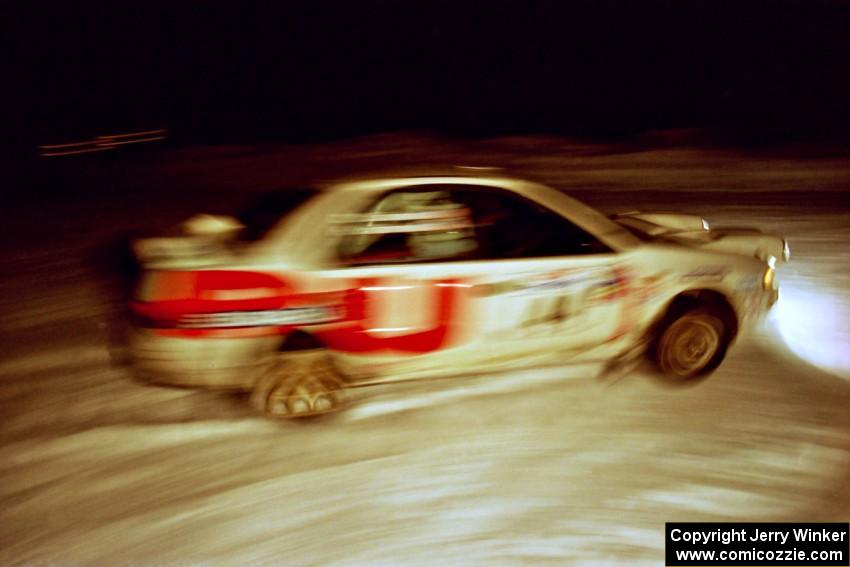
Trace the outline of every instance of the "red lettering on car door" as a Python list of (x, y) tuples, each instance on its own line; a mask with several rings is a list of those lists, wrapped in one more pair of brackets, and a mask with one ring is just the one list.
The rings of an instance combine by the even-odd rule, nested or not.
[(419, 283), (422, 300), (433, 304), (435, 318), (433, 327), (423, 330), (395, 336), (375, 336), (376, 327), (373, 320), (376, 303), (382, 301), (380, 280), (374, 278), (358, 280), (358, 288), (349, 293), (346, 304), (351, 322), (316, 333), (330, 348), (349, 353), (375, 354), (383, 352), (399, 352), (413, 354), (423, 354), (439, 350), (449, 346), (459, 326), (460, 305), (463, 297), (470, 286), (451, 279)]

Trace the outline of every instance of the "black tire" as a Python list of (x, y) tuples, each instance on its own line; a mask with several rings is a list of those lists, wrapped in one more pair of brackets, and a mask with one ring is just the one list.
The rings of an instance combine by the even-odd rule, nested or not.
[(288, 352), (279, 354), (278, 359), (256, 382), (251, 394), (251, 402), (253, 407), (268, 417), (279, 418), (302, 418), (335, 412), (342, 408), (345, 380), (341, 373), (336, 369), (326, 351), (321, 349), (302, 352)]
[(657, 336), (653, 351), (655, 364), (663, 376), (676, 381), (687, 381), (705, 377), (718, 367), (724, 358), (731, 338), (731, 333), (720, 314), (708, 307), (690, 309), (674, 317), (663, 326)]

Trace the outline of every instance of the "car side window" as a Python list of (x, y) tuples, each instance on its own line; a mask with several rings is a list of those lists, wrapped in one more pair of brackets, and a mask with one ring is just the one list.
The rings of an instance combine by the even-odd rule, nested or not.
[(610, 252), (609, 248), (593, 236), (557, 214), (534, 202), (500, 189), (462, 185), (436, 185), (399, 189), (385, 194), (362, 213), (333, 219), (336, 230), (342, 235), (338, 251), (339, 258), (345, 265), (363, 265), (397, 263), (524, 258), (582, 255)]
[(338, 251), (340, 260), (347, 265), (358, 265), (460, 260), (473, 258), (477, 247), (470, 212), (463, 204), (453, 200), (450, 192), (434, 186), (425, 190), (417, 189), (396, 190), (384, 195), (363, 213), (352, 215), (343, 215), (333, 220), (338, 232), (342, 234)]
[(531, 258), (540, 257), (585, 255), (612, 252), (608, 247), (591, 234), (554, 212), (530, 200), (504, 190), (488, 188), (473, 188), (460, 191), (456, 198), (467, 205), (471, 211), (479, 245), (478, 258), (483, 259)]

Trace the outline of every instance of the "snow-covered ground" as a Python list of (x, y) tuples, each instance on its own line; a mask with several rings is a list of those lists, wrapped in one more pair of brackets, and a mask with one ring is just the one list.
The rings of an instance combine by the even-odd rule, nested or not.
[[(485, 564), (659, 565), (662, 557), (665, 521), (847, 521), (850, 517), (850, 383), (847, 378), (850, 343), (850, 205), (850, 160), (834, 153), (825, 158), (801, 150), (753, 153), (671, 147), (610, 148), (553, 139), (457, 141), (407, 135), (316, 146), (171, 150), (93, 163), (74, 173), (75, 183), (91, 183), (90, 197), (54, 196), (38, 204), (18, 205), (3, 227), (0, 343), (0, 564), (32, 563), (85, 564)], [(244, 401), (219, 394), (156, 387), (135, 382), (119, 363), (111, 321), (119, 284), (106, 273), (108, 243), (125, 231), (174, 221), (196, 210), (219, 206), (257, 190), (390, 163), (423, 163), (430, 160), (499, 165), (573, 191), (585, 201), (611, 211), (650, 207), (703, 213), (719, 224), (744, 224), (783, 232), (792, 242), (792, 263), (781, 270), (783, 298), (765, 329), (740, 341), (714, 377), (691, 388), (669, 388), (641, 372), (613, 382), (598, 381), (593, 367), (529, 371), (379, 392), (344, 414), (311, 422), (271, 422), (255, 416)]]

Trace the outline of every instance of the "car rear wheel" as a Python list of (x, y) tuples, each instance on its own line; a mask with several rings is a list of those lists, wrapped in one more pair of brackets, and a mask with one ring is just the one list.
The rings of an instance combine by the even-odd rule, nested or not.
[(324, 348), (302, 352), (288, 352), (279, 354), (277, 360), (257, 381), (251, 393), (251, 403), (257, 410), (270, 417), (279, 418), (300, 418), (329, 413), (340, 409), (342, 405), (342, 397), (345, 381), (342, 375), (338, 372)]
[(684, 313), (672, 320), (661, 332), (655, 345), (655, 362), (659, 369), (665, 376), (679, 380), (686, 380), (705, 376), (715, 369), (724, 358), (729, 340), (729, 332), (724, 323), (722, 318), (707, 308), (698, 308)]

